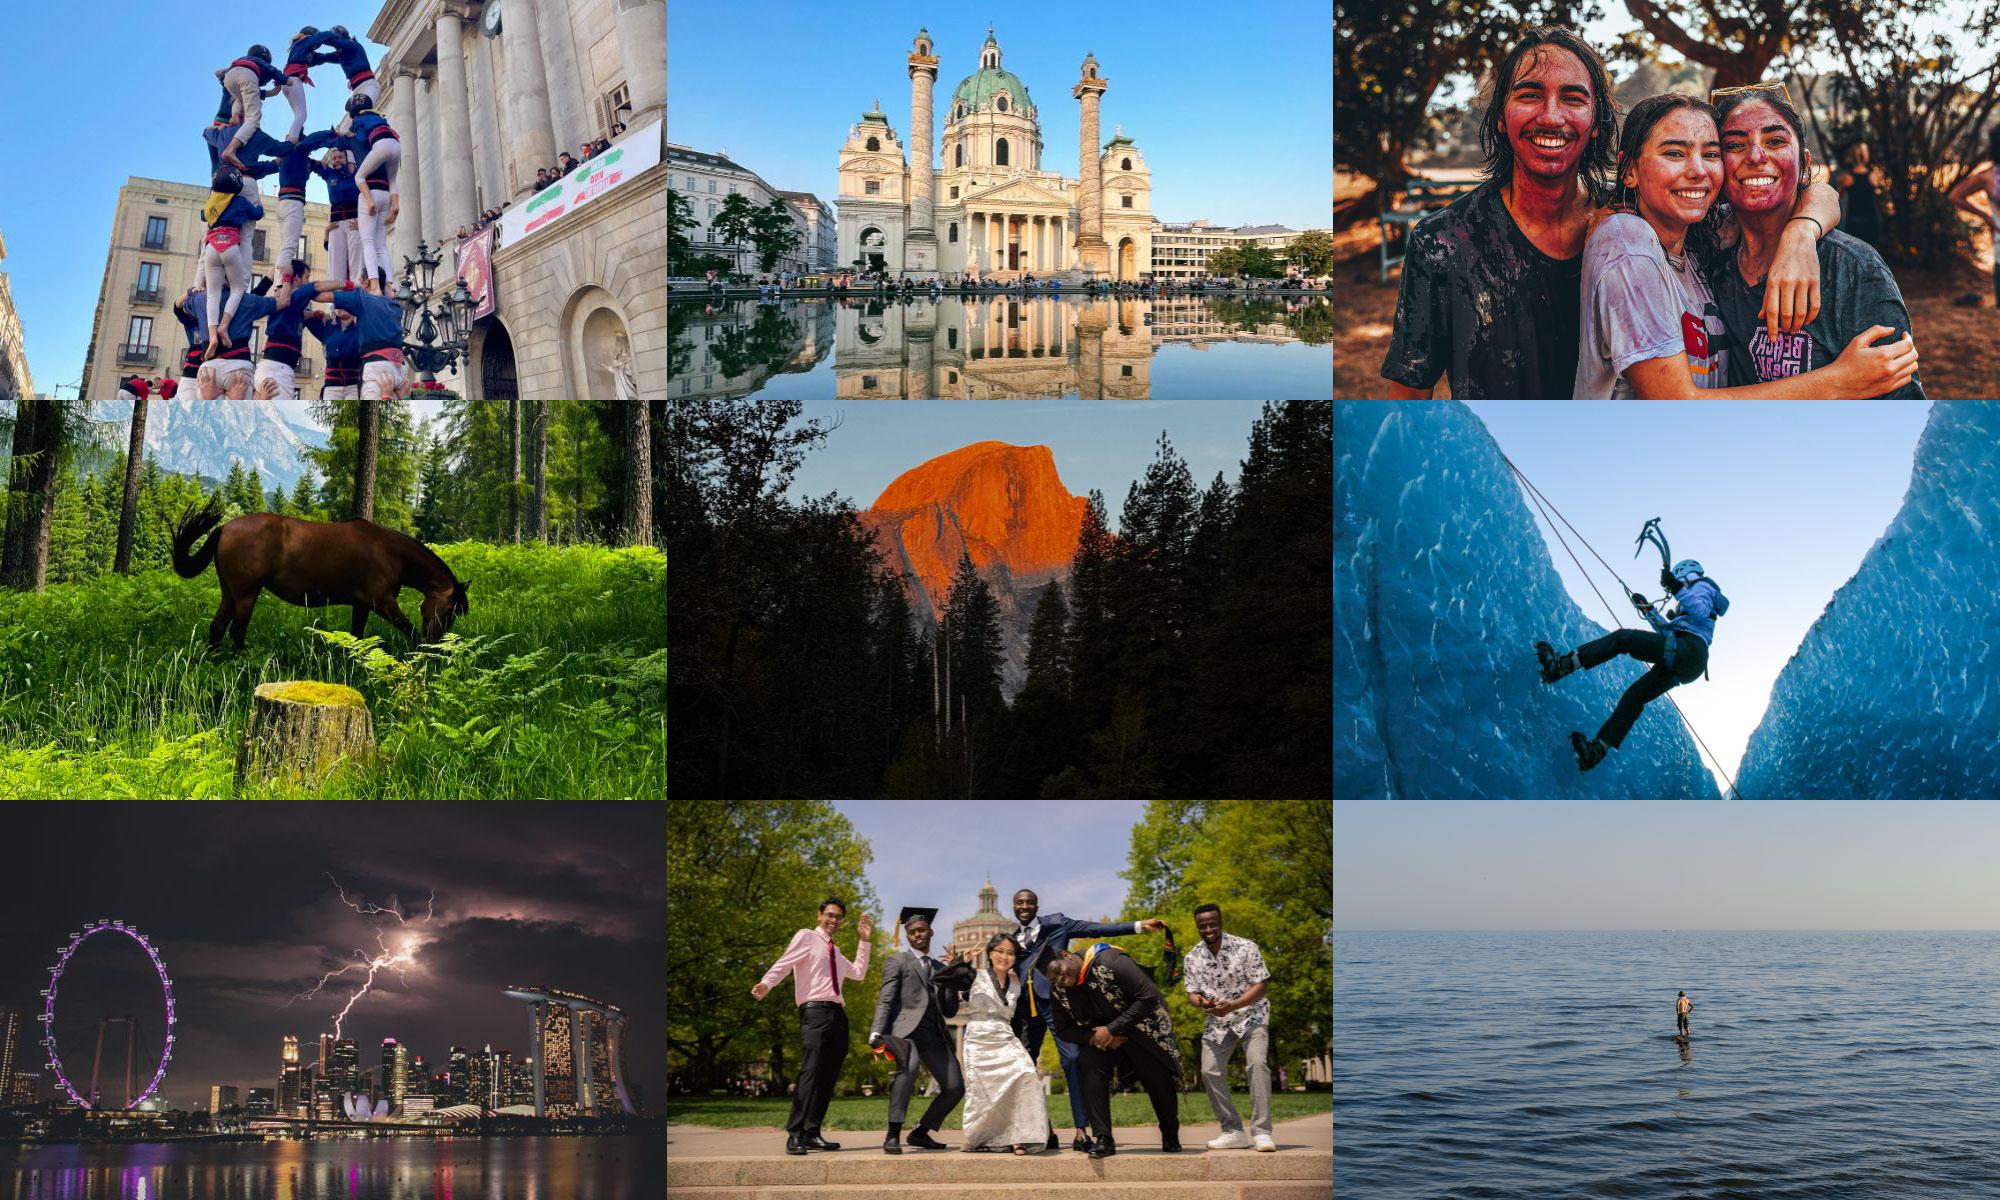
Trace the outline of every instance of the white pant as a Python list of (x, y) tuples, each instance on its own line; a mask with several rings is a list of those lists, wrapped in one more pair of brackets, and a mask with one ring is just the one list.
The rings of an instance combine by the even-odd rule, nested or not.
[(355, 221), (347, 220), (329, 226), (329, 277), (336, 280), (357, 281), (363, 278), (365, 272), (361, 236)]
[(255, 371), (253, 388), (255, 399), (297, 399), (297, 389), (294, 369), (288, 365), (270, 358), (259, 359)]
[(282, 91), (290, 105), (293, 115), (286, 139), (295, 142), (302, 137), (307, 118), (307, 105), (304, 90), (304, 81), (287, 75)]
[[(250, 284), (249, 246), (246, 238), (222, 253), (204, 242), (201, 253), (201, 267), (206, 284), (205, 309), (208, 325), (211, 331), (224, 328), (235, 313), (242, 296)], [(225, 286), (229, 289), (227, 301), (222, 300)]]
[(364, 274), (360, 278), (377, 279), (377, 268), (389, 279), (394, 278), (387, 242), (389, 193), (378, 189), (368, 189), (374, 205), (373, 211), (364, 207), (359, 210), (358, 225), (358, 238)]
[(279, 200), (281, 222), (279, 243), (272, 256), (278, 263), (282, 272), (289, 274), (291, 260), (299, 254), (299, 240), (303, 230), (305, 215), (305, 203), (303, 199), (284, 197)]
[(406, 367), (380, 359), (365, 359), (363, 367), (363, 378), (359, 398), (363, 399), (384, 400), (400, 398), (408, 388), (410, 377)]
[(323, 385), (320, 395), (321, 399), (326, 401), (355, 400), (359, 399), (359, 388), (353, 385), (339, 386)]
[(226, 396), (230, 399), (249, 399), (253, 377), (252, 363), (243, 359), (212, 359), (203, 363), (197, 374), (197, 394), (200, 399), (213, 400)]
[(223, 74), (222, 83), (233, 97), (231, 123), (238, 126), (230, 145), (241, 147), (260, 128), (262, 98), (258, 73), (246, 67), (232, 66)]

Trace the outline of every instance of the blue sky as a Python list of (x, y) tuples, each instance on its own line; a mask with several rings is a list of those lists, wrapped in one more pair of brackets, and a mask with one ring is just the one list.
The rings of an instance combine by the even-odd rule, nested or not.
[(1073, 495), (1083, 496), (1093, 487), (1103, 491), (1111, 526), (1115, 529), (1128, 490), (1154, 459), (1158, 435), (1165, 429), (1177, 453), (1188, 461), (1197, 486), (1206, 489), (1219, 470), (1233, 483), (1238, 479), (1251, 428), (1263, 407), (1256, 401), (1096, 401), (904, 401), (806, 402), (805, 417), (841, 424), (823, 450), (808, 457), (792, 484), (795, 498), (841, 492), (863, 510), (899, 475), (925, 461), (974, 442), (992, 440), (1021, 445), (1049, 445), (1063, 483)]
[[(1689, 407), (1625, 402), (1469, 402), (1507, 455), (1627, 583), (1658, 599), (1658, 553), (1650, 546), (1635, 560), (1633, 542), (1645, 520), (1659, 515), (1676, 558), (1697, 558), (1732, 602), (1718, 626), (1708, 679), (1675, 689), (1672, 696), (1732, 777), (1780, 672), (1833, 595), (1852, 575), (1900, 508), (1930, 405), (1906, 402), (1718, 402)], [(1572, 598), (1590, 618), (1607, 625), (1611, 616), (1538, 517), (1551, 557)], [(1628, 626), (1644, 625), (1595, 560), (1571, 537), (1571, 547)]]
[(1338, 929), (1993, 929), (2000, 920), (2000, 876), (1991, 869), (1992, 847), (2000, 843), (2000, 805), (1962, 802), (1773, 802), (1753, 804), (1666, 802), (1352, 802), (1335, 804), (1335, 918)]
[[(119, 189), (131, 175), (206, 185), (209, 159), (199, 136), (211, 121), (221, 92), (213, 73), (259, 41), (278, 57), (302, 24), (343, 25), (361, 39), (381, 4), (359, 0), (327, 0), (277, 5), (255, 0), (167, 0), (106, 0), (86, 6), (26, 1), (7, 4), (5, 35), (0, 38), (0, 109), (11, 118), (0, 125), (0, 159), (12, 164), (9, 187), (0, 190), (0, 234), (6, 241), (5, 271), (22, 321), (29, 363), (39, 392), (81, 380)], [(336, 67), (318, 68), (308, 95), (308, 132), (335, 122), (348, 91)], [(281, 97), (265, 102), (264, 128), (281, 138), (290, 124), (290, 105)], [(325, 202), (324, 185), (315, 179), (308, 183), (308, 201)], [(275, 178), (266, 181), (266, 195), (275, 198)]]
[(668, 27), (668, 139), (709, 153), (723, 150), (778, 189), (811, 191), (831, 205), (837, 196), (837, 158), (850, 126), (879, 98), (893, 128), (908, 141), (910, 105), (906, 58), (919, 26), (929, 28), (940, 61), (933, 105), (940, 114), (957, 83), (976, 69), (990, 19), (1002, 51), (1002, 66), (1022, 79), (1040, 113), (1043, 169), (1078, 174), (1078, 105), (1069, 94), (1086, 51), (1095, 54), (1110, 86), (1101, 106), (1102, 143), (1119, 123), (1139, 146), (1152, 173), (1152, 212), (1163, 220), (1326, 228), (1331, 206), (1331, 12), (1324, 3), (1292, 0), (1229, 7), (1184, 3), (1135, 5), (965, 6), (898, 0), (858, 7), (815, 0), (771, 0), (757, 3), (675, 4)]
[[(938, 907), (937, 927), (948, 937), (952, 922), (970, 917), (978, 908), (978, 892), (990, 875), (1002, 913), (1011, 916), (1011, 894), (1024, 886), (1037, 892), (1042, 911), (1092, 919), (1118, 914), (1128, 886), (1116, 873), (1125, 868), (1131, 828), (1144, 816), (1144, 801), (844, 801), (833, 804), (871, 844), (874, 857), (866, 873), (887, 912), (876, 914), (878, 926), (888, 929), (903, 906)], [(947, 942), (936, 941), (933, 948), (940, 954)]]

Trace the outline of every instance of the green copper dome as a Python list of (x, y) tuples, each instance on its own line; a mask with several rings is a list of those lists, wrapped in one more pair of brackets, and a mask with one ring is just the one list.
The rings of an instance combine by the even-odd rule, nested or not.
[(968, 113), (981, 108), (992, 107), (998, 95), (1005, 93), (1009, 95), (1008, 111), (1025, 113), (1034, 107), (1026, 87), (1017, 76), (1003, 68), (983, 68), (968, 76), (959, 84), (952, 97), (951, 112), (956, 117), (958, 106), (962, 103)]

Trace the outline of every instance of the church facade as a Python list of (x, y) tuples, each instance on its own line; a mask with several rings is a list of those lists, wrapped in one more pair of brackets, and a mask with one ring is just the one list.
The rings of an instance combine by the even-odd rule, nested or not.
[(911, 84), (910, 142), (906, 149), (877, 102), (851, 129), (839, 157), (837, 261), (842, 269), (861, 267), (924, 280), (943, 274), (1009, 279), (1028, 272), (1043, 277), (1139, 279), (1152, 268), (1150, 178), (1140, 146), (1120, 129), (1100, 146), (1100, 101), (1109, 85), (1088, 53), (1070, 95), (1080, 104), (1079, 177), (1044, 169), (1038, 108), (1023, 81), (1002, 66), (1002, 51), (990, 28), (975, 71), (963, 78), (944, 103), (940, 153), (933, 156), (933, 97), (939, 64), (928, 30), (920, 29), (905, 63)]

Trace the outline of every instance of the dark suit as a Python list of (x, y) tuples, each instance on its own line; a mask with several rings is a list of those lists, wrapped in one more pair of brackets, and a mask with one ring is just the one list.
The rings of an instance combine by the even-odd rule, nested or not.
[[(1023, 952), (1016, 965), (1016, 973), (1026, 981), (1032, 971), (1032, 987), (1023, 987), (1021, 999), (1017, 1004), (1014, 1026), (1031, 1060), (1037, 1061), (1048, 1027), (1049, 985), (1041, 963), (1051, 949), (1067, 948), (1072, 938), (1126, 936), (1139, 932), (1135, 922), (1099, 923), (1069, 918), (1059, 913), (1039, 914), (1037, 936), (1022, 948)], [(1087, 1128), (1088, 1118), (1081, 1096), (1081, 1077), (1076, 1066), (1077, 1048), (1071, 1043), (1057, 1039), (1058, 1058), (1064, 1073), (1075, 1129)]]
[(944, 1020), (956, 1014), (960, 993), (971, 985), (972, 965), (965, 961), (948, 968), (939, 962), (906, 949), (889, 957), (871, 1026), (871, 1038), (880, 1035), (898, 1063), (890, 1093), (889, 1121), (893, 1126), (903, 1124), (917, 1076), (918, 1063), (929, 1069), (941, 1088), (919, 1123), (920, 1128), (937, 1131), (964, 1095), (963, 1079)]
[[(1052, 1001), (1052, 1026), (1060, 1044), (1076, 1045), (1083, 1103), (1093, 1132), (1101, 1141), (1112, 1139), (1110, 1096), (1113, 1074), (1120, 1069), (1136, 1076), (1151, 1100), (1164, 1140), (1176, 1141), (1179, 1129), (1177, 1092), (1181, 1074), (1177, 1046), (1164, 1002), (1152, 978), (1125, 953), (1113, 947), (1099, 953), (1085, 970), (1084, 983), (1067, 985)], [(1127, 1039), (1122, 1047), (1103, 1051), (1089, 1044), (1096, 1026)]]

